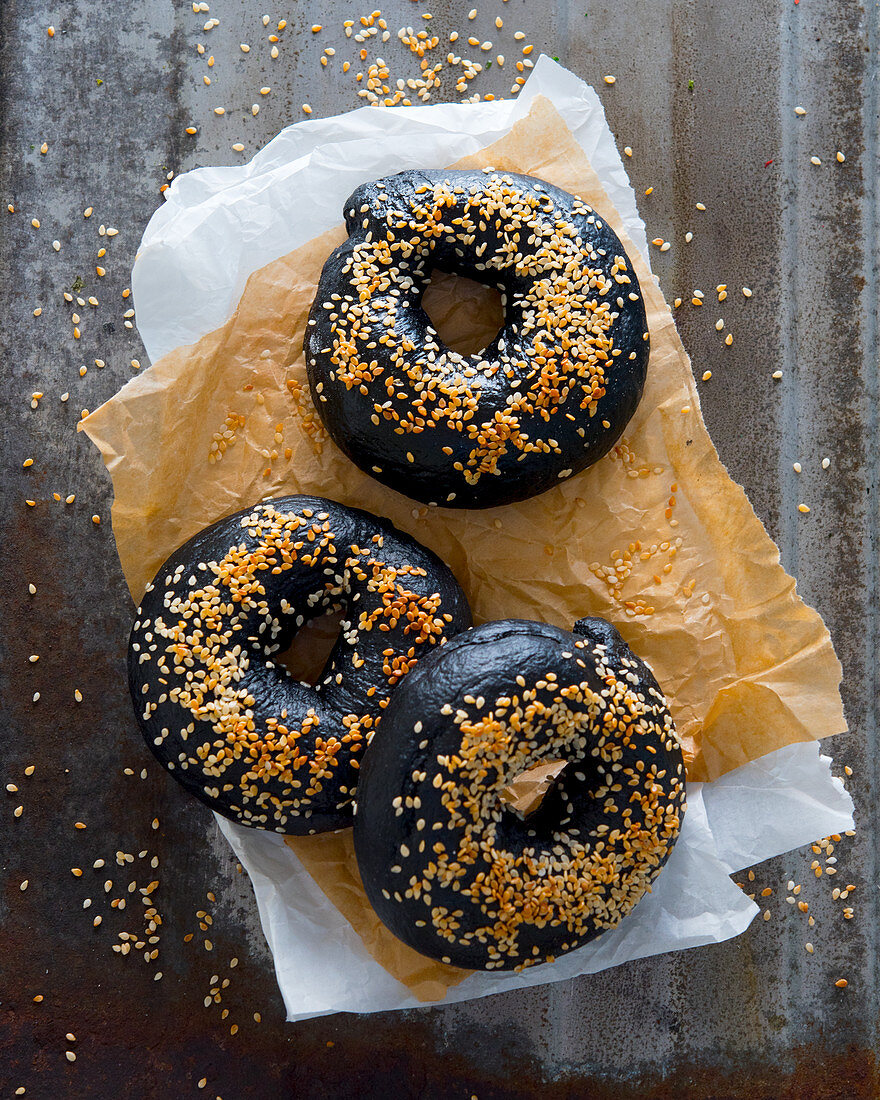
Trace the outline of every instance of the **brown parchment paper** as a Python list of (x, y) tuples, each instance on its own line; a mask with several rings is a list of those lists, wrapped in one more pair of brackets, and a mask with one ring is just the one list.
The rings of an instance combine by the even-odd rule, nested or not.
[[(846, 729), (838, 688), (841, 672), (822, 618), (799, 598), (773, 544), (740, 488), (723, 468), (702, 420), (694, 376), (664, 299), (576, 141), (549, 101), (540, 97), (505, 137), (457, 166), (506, 169), (534, 174), (586, 199), (619, 233), (641, 281), (651, 334), (651, 355), (645, 395), (619, 446), (597, 465), (534, 500), (479, 512), (423, 508), (361, 473), (327, 440), (309, 398), (302, 349), (304, 328), (323, 262), (345, 233), (340, 226), (252, 274), (235, 313), (223, 327), (167, 355), (80, 423), (101, 451), (114, 483), (113, 528), (123, 569), (136, 602), (166, 557), (202, 527), (267, 495), (313, 492), (387, 516), (447, 560), (467, 592), (477, 622), (509, 616), (545, 620), (567, 628), (581, 615), (601, 615), (615, 623), (636, 652), (649, 662), (666, 693), (684, 744), (689, 781), (708, 781), (782, 746), (835, 734)], [(418, 995), (432, 1000), (466, 974), (409, 954), (377, 923), (358, 883), (348, 834), (287, 840), (325, 892), (357, 929), (373, 956)], [(438, 278), (425, 301), (443, 336), (472, 351), (487, 344), (497, 331), (499, 315), (484, 287), (465, 294), (448, 279)]]
[(507, 786), (500, 790), (498, 795), (499, 801), (504, 802), (523, 819), (527, 817), (538, 809), (544, 798), (553, 786), (555, 781), (568, 764), (567, 760), (551, 760), (534, 766), (516, 776)]

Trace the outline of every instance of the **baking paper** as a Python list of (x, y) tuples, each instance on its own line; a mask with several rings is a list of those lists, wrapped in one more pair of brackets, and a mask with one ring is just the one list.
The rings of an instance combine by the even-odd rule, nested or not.
[[(687, 749), (689, 784), (685, 832), (652, 894), (615, 932), (555, 963), (516, 975), (470, 975), (401, 954), (362, 898), (346, 835), (292, 840), (299, 858), (277, 837), (221, 823), (250, 874), (291, 1018), (320, 1012), (398, 1007), (445, 994), (450, 999), (566, 977), (644, 955), (726, 938), (744, 929), (756, 910), (726, 876), (742, 858), (763, 858), (846, 827), (851, 806), (814, 741), (844, 728), (837, 686), (839, 670), (824, 623), (800, 599), (741, 489), (728, 478), (705, 432), (691, 369), (644, 255), (644, 229), (594, 91), (543, 57), (517, 103), (365, 111), (289, 128), (246, 168), (201, 170), (177, 181), (146, 232), (133, 280), (139, 328), (152, 355), (186, 340), (198, 343), (171, 351), (82, 423), (105, 457), (115, 485), (114, 530), (124, 571), (136, 599), (165, 557), (197, 529), (264, 496), (301, 491), (324, 494), (388, 516), (447, 560), (470, 596), (477, 621), (508, 616), (543, 619), (568, 627), (582, 615), (599, 614), (614, 621), (662, 682)], [(419, 507), (357, 471), (329, 442), (310, 404), (301, 351), (303, 327), (323, 260), (344, 235), (336, 224), (345, 196), (360, 182), (408, 166), (442, 167), (466, 153), (470, 164), (531, 172), (585, 197), (618, 231), (639, 269), (651, 327), (652, 358), (646, 395), (620, 446), (593, 469), (527, 504), (469, 513)], [(443, 331), (495, 335), (483, 312), (484, 291), (463, 300), (448, 282), (432, 289), (430, 310)], [(735, 778), (764, 759), (761, 784)], [(626, 578), (617, 595), (606, 581), (612, 570)], [(777, 754), (796, 779), (788, 784)]]

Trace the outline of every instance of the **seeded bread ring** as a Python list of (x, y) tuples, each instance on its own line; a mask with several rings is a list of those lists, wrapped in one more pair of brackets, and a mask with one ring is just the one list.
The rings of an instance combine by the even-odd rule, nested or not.
[[(345, 203), (345, 219), (350, 238), (327, 259), (308, 323), (304, 347), (312, 396), (330, 436), (360, 468), (396, 490), (425, 503), (467, 508), (502, 505), (541, 493), (597, 461), (614, 445), (637, 407), (645, 381), (649, 351), (646, 315), (637, 277), (615, 232), (582, 200), (536, 178), (488, 169), (481, 171), (406, 171), (359, 187)], [(465, 356), (443, 345), (421, 304), (433, 268), (456, 273), (500, 289), (506, 318), (496, 338), (481, 352)]]
[[(682, 752), (663, 695), (647, 665), (634, 656), (616, 630), (601, 618), (579, 620), (573, 634), (546, 624), (516, 620), (491, 622), (456, 637), (421, 663), (396, 691), (383, 720), (382, 733), (366, 756), (358, 787), (353, 841), (368, 898), (389, 930), (422, 954), (461, 967), (486, 970), (519, 968), (546, 961), (583, 945), (616, 925), (639, 901), (668, 858), (679, 832), (686, 801)], [(499, 793), (521, 773), (548, 761), (565, 761), (564, 769), (535, 812), (523, 821), (507, 807)]]
[[(290, 496), (262, 502), (208, 527), (186, 543), (164, 565), (145, 594), (131, 634), (128, 659), (130, 692), (144, 737), (156, 757), (186, 789), (221, 814), (241, 824), (289, 834), (313, 833), (351, 825), (360, 758), (382, 718), (393, 688), (427, 651), (471, 624), (467, 600), (448, 567), (418, 542), (371, 514), (314, 496)], [(341, 607), (343, 614), (340, 635), (315, 686), (300, 682), (270, 657), (287, 647), (304, 622)]]

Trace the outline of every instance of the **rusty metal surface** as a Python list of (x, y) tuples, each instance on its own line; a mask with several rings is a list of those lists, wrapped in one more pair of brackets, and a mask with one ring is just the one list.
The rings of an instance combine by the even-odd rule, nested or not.
[[(672, 250), (652, 257), (668, 299), (702, 288), (708, 305), (679, 309), (679, 325), (698, 372), (714, 371), (701, 390), (705, 417), (722, 457), (779, 544), (804, 596), (826, 616), (843, 663), (845, 702), (852, 732), (835, 740), (834, 755), (851, 766), (861, 832), (837, 846), (839, 876), (814, 879), (809, 848), (763, 864), (750, 889), (772, 887), (770, 917), (724, 945), (630, 964), (594, 977), (453, 1006), (368, 1017), (336, 1016), (286, 1026), (250, 892), (207, 814), (153, 766), (137, 735), (125, 691), (123, 656), (131, 608), (108, 528), (110, 487), (95, 450), (74, 430), (81, 408), (95, 408), (130, 376), (141, 345), (122, 323), (127, 272), (166, 173), (248, 157), (309, 102), (318, 116), (359, 105), (352, 82), (317, 62), (323, 46), (344, 47), (340, 21), (361, 13), (339, 0), (266, 6), (273, 18), (290, 20), (274, 61), (257, 10), (243, 0), (211, 0), (212, 32), (183, 0), (138, 0), (126, 5), (70, 0), (4, 0), (0, 22), (0, 225), (3, 500), (0, 778), (20, 790), (0, 794), (0, 1096), (152, 1098), (164, 1096), (501, 1098), (866, 1098), (879, 1096), (877, 807), (877, 125), (878, 7), (834, 0), (655, 0), (480, 3), (475, 22), (452, 0), (424, 8), (403, 0), (382, 7), (392, 32), (432, 11), (431, 29), (491, 36), (509, 61), (483, 75), (473, 90), (508, 94), (516, 31), (599, 87), (618, 142), (634, 149), (628, 164), (650, 233), (674, 241)], [(119, 932), (143, 929), (139, 889), (154, 879), (162, 927), (157, 961), (111, 951)], [(816, 925), (783, 901), (788, 878), (801, 882)], [(60, 296), (79, 275), (98, 307), (66, 305)], [(830, 893), (834, 884), (855, 883), (850, 921)], [(713, 324), (720, 316), (735, 339), (727, 349)], [(72, 310), (82, 315), (82, 339), (73, 340)], [(724, 282), (731, 290), (722, 308), (712, 290)], [(221, 1003), (202, 1004), (227, 977)], [(102, 222), (121, 231), (111, 241), (97, 233)], [(384, 54), (403, 60), (393, 36)], [(117, 867), (118, 850), (135, 858)]]

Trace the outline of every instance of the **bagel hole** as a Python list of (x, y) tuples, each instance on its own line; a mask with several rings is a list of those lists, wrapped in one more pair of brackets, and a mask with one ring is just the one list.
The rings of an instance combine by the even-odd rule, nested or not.
[(473, 355), (482, 352), (495, 338), (504, 323), (505, 317), (501, 294), (497, 289), (462, 276), (434, 269), (423, 296), (422, 305), (441, 341), (450, 349), (464, 355)]
[(287, 649), (274, 655), (272, 659), (277, 663), (284, 666), (295, 679), (312, 684), (317, 682), (339, 636), (343, 614), (340, 609), (335, 611), (330, 611), (309, 621), (302, 626)]

